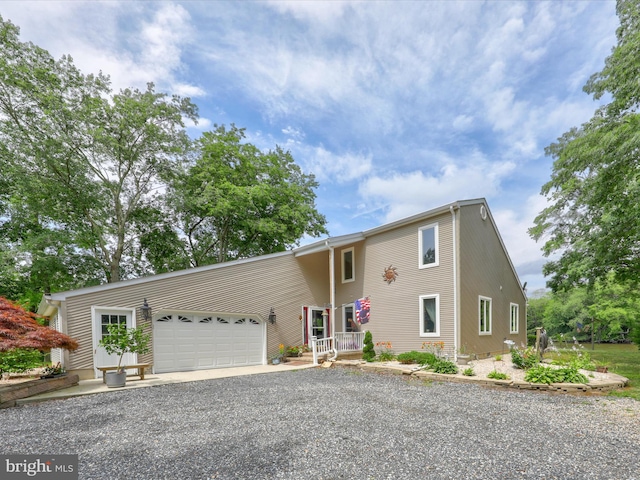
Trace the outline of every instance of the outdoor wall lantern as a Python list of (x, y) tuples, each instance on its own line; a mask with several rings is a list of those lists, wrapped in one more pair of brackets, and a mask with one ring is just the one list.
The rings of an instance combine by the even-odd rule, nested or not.
[(268, 317), (268, 319), (269, 323), (274, 324), (276, 321), (276, 315), (273, 307), (271, 307)]
[(150, 321), (152, 317), (152, 310), (150, 306), (149, 306), (146, 298), (144, 298), (142, 307), (140, 307), (141, 315), (142, 319), (145, 321)]

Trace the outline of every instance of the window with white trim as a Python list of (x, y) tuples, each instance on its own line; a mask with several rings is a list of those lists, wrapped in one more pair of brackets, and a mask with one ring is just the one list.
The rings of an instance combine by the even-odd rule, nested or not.
[(491, 298), (479, 296), (479, 335), (491, 335), (492, 313), (492, 307), (491, 309), (492, 300)]
[(342, 250), (342, 283), (354, 282), (355, 278), (355, 271), (354, 252), (354, 248), (353, 247), (346, 249)]
[(438, 223), (425, 226), (419, 229), (419, 268), (427, 268), (439, 265), (438, 238)]
[(343, 332), (355, 332), (359, 331), (358, 325), (355, 321), (355, 306), (352, 302), (351, 304), (346, 304), (342, 306), (343, 318)]
[(439, 323), (440, 325), (439, 304), (439, 294), (433, 295), (424, 295), (419, 297), (420, 305), (420, 337), (436, 337), (440, 336)]
[(510, 303), (510, 333), (515, 334), (519, 333), (519, 305), (514, 303)]

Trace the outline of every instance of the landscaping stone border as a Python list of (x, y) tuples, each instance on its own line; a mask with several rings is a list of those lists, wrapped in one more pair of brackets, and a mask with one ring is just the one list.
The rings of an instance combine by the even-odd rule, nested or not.
[(589, 378), (589, 384), (560, 383), (544, 384), (527, 382), (516, 380), (499, 380), (455, 374), (441, 374), (420, 370), (414, 370), (415, 365), (398, 366), (370, 363), (360, 360), (338, 360), (332, 363), (338, 366), (350, 368), (361, 368), (368, 371), (378, 371), (395, 374), (412, 376), (423, 379), (445, 382), (466, 383), (495, 387), (513, 388), (523, 390), (532, 390), (567, 393), (607, 392), (622, 388), (628, 384), (628, 378), (609, 372), (606, 379), (598, 378)]
[(75, 374), (71, 375), (67, 375), (51, 378), (38, 379), (0, 387), (0, 409), (4, 408), (8, 408), (16, 406), (16, 400), (29, 397), (35, 395), (65, 388), (79, 384), (79, 376)]

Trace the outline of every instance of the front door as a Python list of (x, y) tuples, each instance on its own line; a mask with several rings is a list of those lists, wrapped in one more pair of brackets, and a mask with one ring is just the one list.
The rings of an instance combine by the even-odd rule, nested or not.
[[(108, 326), (112, 324), (124, 324), (130, 329), (133, 325), (132, 311), (129, 309), (100, 309), (96, 308), (94, 310), (94, 370), (98, 379), (102, 377), (102, 372), (96, 369), (95, 367), (108, 366), (114, 366), (118, 364), (119, 357), (115, 354), (108, 354), (104, 348), (99, 345), (99, 341), (108, 333)], [(125, 353), (122, 360), (122, 365), (133, 364), (137, 364), (137, 354)]]
[(315, 336), (318, 339), (329, 337), (328, 316), (325, 309), (317, 307), (307, 307), (306, 329), (309, 341), (308, 343), (311, 344), (311, 337)]

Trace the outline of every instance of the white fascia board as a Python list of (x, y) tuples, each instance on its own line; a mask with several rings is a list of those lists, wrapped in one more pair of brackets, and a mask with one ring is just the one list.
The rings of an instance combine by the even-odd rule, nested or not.
[(361, 231), (360, 233), (349, 234), (336, 237), (332, 237), (297, 248), (293, 250), (295, 257), (302, 256), (329, 250), (331, 248), (335, 248), (356, 243), (365, 239), (365, 237)]

